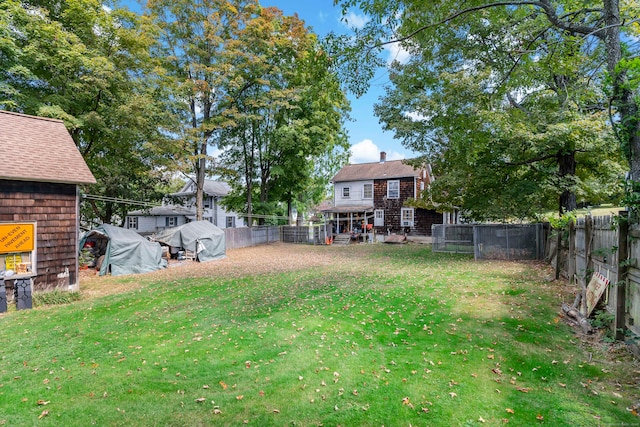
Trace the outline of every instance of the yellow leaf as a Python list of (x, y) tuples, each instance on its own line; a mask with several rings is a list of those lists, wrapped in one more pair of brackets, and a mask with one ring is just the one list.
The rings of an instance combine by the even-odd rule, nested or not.
[(514, 410), (510, 408), (506, 408), (506, 412), (512, 414), (516, 413), (515, 412)]
[(50, 401), (45, 401), (41, 399), (37, 401), (37, 405), (41, 405), (42, 406), (46, 405), (50, 403)]
[(38, 419), (42, 419), (43, 418), (49, 414), (47, 410), (45, 410), (39, 415)]

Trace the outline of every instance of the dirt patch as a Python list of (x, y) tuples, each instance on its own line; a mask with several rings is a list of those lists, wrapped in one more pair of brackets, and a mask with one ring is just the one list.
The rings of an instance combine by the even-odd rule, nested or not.
[(354, 255), (353, 247), (323, 246), (300, 245), (281, 243), (272, 244), (238, 249), (228, 250), (225, 259), (203, 263), (192, 261), (184, 261), (170, 260), (168, 268), (151, 273), (136, 275), (130, 275), (113, 277), (107, 276), (97, 276), (95, 270), (81, 270), (80, 275), (80, 288), (84, 298), (93, 298), (136, 289), (151, 281), (160, 280), (173, 280), (206, 277), (238, 277), (271, 273), (279, 273), (332, 265), (343, 265), (347, 263), (353, 263)]

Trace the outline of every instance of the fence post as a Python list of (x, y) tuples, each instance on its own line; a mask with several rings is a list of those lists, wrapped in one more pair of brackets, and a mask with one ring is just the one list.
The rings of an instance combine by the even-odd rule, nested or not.
[(585, 217), (585, 269), (587, 270), (585, 273), (585, 280), (588, 281), (587, 276), (588, 278), (589, 272), (593, 266), (591, 257), (593, 246), (592, 248), (593, 242), (592, 236), (593, 232), (593, 218), (589, 215)]
[(562, 230), (563, 229), (559, 228), (556, 230), (558, 234), (557, 236), (556, 251), (555, 279), (557, 280), (560, 278), (561, 260), (561, 256), (562, 234)]
[(614, 329), (615, 337), (618, 340), (624, 340), (624, 332), (626, 325), (626, 320), (625, 315), (627, 278), (628, 268), (627, 262), (628, 260), (628, 241), (629, 219), (628, 212), (624, 211), (620, 211), (618, 225), (618, 272), (617, 283), (614, 284), (615, 288), (616, 298)]
[(574, 220), (569, 221), (568, 251), (567, 266), (569, 282), (572, 280), (576, 272), (576, 262), (575, 243), (576, 233), (575, 228), (575, 224)]

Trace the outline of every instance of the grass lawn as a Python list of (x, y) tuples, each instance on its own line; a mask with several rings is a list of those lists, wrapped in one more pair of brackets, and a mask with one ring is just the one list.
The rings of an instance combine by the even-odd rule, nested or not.
[[(245, 426), (498, 426), (557, 426), (640, 425), (640, 418), (626, 409), (639, 400), (638, 382), (640, 368), (624, 349), (613, 350), (583, 341), (557, 314), (563, 298), (572, 301), (572, 291), (562, 282), (551, 281), (552, 274), (543, 264), (476, 261), (466, 255), (433, 254), (427, 245), (374, 245), (335, 247), (280, 245), (252, 249), (266, 258), (277, 249), (280, 261), (274, 271), (216, 273), (216, 261), (207, 264), (211, 272), (196, 278), (184, 267), (173, 268), (171, 274), (93, 279), (91, 286), (118, 286), (119, 292), (102, 296), (86, 296), (74, 303), (0, 315), (0, 426)], [(302, 257), (316, 262), (290, 269), (281, 267)], [(244, 250), (231, 251), (226, 266)]]

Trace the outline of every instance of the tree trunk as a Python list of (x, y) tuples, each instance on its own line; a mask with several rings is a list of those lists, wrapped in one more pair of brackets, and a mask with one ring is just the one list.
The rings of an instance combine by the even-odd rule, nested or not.
[(559, 170), (559, 176), (561, 181), (562, 189), (559, 200), (560, 214), (573, 211), (577, 209), (576, 197), (572, 182), (568, 182), (568, 179), (572, 181), (576, 173), (576, 166), (575, 151), (570, 151), (565, 153), (559, 153), (557, 158)]
[(196, 175), (196, 220), (200, 221), (203, 220), (203, 215), (204, 211), (203, 207), (204, 191), (204, 185), (206, 166), (206, 143), (203, 144), (201, 157), (197, 158)]
[(630, 168), (631, 180), (640, 181), (640, 127), (639, 106), (633, 92), (629, 86), (628, 75), (627, 71), (619, 66), (622, 55), (620, 35), (620, 15), (619, 0), (603, 0), (604, 27), (600, 36), (606, 46), (607, 56), (607, 67), (610, 76), (613, 76), (613, 97), (612, 101), (619, 115), (620, 127), (618, 135), (626, 152)]

